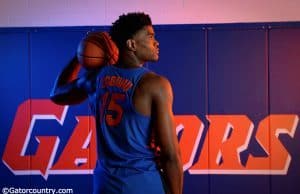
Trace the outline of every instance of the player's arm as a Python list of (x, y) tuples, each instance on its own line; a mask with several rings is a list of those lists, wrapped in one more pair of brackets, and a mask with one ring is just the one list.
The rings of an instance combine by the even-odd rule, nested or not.
[(84, 77), (82, 78), (78, 78), (78, 74), (80, 70), (81, 66), (78, 62), (76, 55), (65, 68), (61, 71), (56, 80), (53, 88), (50, 94), (50, 98), (54, 103), (62, 105), (66, 105), (77, 104), (83, 101), (87, 98), (87, 92), (82, 83), (84, 83)]
[(174, 117), (172, 109), (173, 99), (172, 88), (168, 80), (159, 76), (155, 84), (155, 88), (153, 97), (152, 106), (153, 111), (152, 113), (153, 119), (153, 123), (155, 131), (156, 140), (160, 148), (161, 152), (160, 158), (161, 166), (163, 170), (164, 178), (169, 191), (172, 194), (181, 194), (183, 185), (183, 172), (180, 151), (178, 141), (174, 124)]

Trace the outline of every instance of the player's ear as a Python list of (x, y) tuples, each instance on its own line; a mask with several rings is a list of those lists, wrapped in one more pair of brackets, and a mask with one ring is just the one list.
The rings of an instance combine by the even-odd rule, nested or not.
[(136, 51), (136, 44), (135, 40), (131, 39), (128, 39), (126, 42), (126, 47), (131, 51)]

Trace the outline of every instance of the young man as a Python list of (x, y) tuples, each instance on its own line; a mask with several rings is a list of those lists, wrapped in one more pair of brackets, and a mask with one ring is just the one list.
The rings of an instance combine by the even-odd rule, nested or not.
[[(173, 118), (172, 106), (173, 98), (171, 85), (167, 79), (150, 71), (142, 65), (149, 61), (157, 61), (159, 57), (159, 49), (150, 17), (143, 13), (130, 13), (120, 16), (111, 28), (110, 34), (119, 49), (119, 59), (116, 65), (105, 66), (99, 70), (90, 71), (84, 76), (77, 78), (80, 66), (75, 58), (58, 77), (50, 97), (56, 104), (77, 104), (89, 98), (96, 122), (97, 132), (97, 146), (98, 156), (97, 165), (94, 171), (94, 193), (125, 194), (160, 194), (164, 193), (177, 194), (182, 193), (183, 177), (181, 158)], [(158, 156), (153, 146), (153, 142), (160, 150)]]

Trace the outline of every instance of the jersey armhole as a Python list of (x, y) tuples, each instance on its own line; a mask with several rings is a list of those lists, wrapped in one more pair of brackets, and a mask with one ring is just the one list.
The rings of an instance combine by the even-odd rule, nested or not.
[(133, 103), (133, 98), (135, 91), (141, 80), (146, 74), (151, 72), (151, 71), (144, 69), (146, 70), (142, 72), (138, 77), (136, 81), (136, 84), (134, 84), (134, 88), (133, 86), (132, 91), (129, 98), (130, 106), (132, 110), (134, 113), (143, 117), (148, 118), (149, 116), (144, 115), (137, 111)]

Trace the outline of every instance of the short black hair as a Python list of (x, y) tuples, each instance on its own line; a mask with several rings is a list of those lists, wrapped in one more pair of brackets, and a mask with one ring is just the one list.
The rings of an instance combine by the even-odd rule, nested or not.
[(128, 39), (132, 38), (135, 33), (140, 30), (145, 26), (152, 25), (152, 23), (151, 19), (149, 15), (142, 12), (131, 12), (133, 13), (129, 13), (121, 15), (115, 22), (114, 21), (110, 30), (110, 35), (112, 39), (116, 44), (118, 48), (122, 50), (125, 46)]

